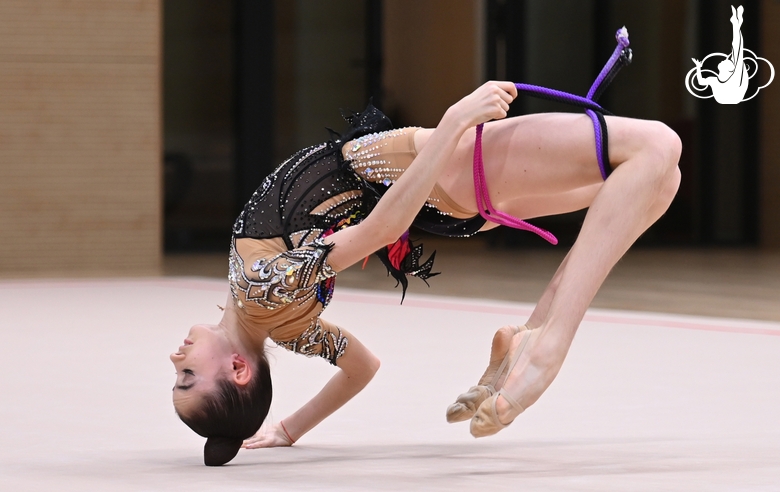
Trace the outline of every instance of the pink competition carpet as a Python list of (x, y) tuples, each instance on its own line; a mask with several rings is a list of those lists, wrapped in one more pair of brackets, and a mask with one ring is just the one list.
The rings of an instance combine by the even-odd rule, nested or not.
[[(467, 423), (447, 425), (443, 413), (454, 397), (476, 382), (486, 364), (493, 331), (504, 324), (522, 324), (533, 307), (526, 304), (412, 295), (400, 306), (400, 296), (339, 288), (325, 317), (350, 330), (382, 359), (382, 369), (366, 390), (291, 448), (242, 451), (230, 466), (215, 469), (202, 466), (202, 440), (177, 420), (169, 400), (175, 374), (167, 355), (177, 349), (192, 323), (217, 322), (228, 292), (226, 281), (185, 278), (0, 282), (0, 413), (3, 428), (0, 450), (0, 490), (370, 490), (568, 490), (577, 491), (632, 490), (780, 490), (780, 323), (599, 310), (589, 310), (558, 378), (542, 398), (499, 435), (477, 441), (469, 435)], [(320, 359), (312, 360), (273, 347), (270, 351), (275, 390), (270, 420), (281, 420), (312, 396), (336, 370)]]

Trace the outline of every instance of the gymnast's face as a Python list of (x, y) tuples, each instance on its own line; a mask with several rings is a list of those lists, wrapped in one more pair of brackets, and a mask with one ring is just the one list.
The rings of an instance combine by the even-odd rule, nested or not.
[(174, 353), (169, 356), (176, 369), (176, 381), (173, 390), (173, 403), (178, 413), (187, 413), (198, 405), (203, 396), (214, 390), (217, 380), (232, 368), (233, 347), (221, 328), (215, 325), (195, 325), (190, 330), (184, 344)]

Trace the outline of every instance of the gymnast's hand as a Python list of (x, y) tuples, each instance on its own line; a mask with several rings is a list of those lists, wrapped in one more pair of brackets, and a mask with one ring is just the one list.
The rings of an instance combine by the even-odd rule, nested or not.
[(482, 85), (473, 92), (456, 103), (448, 110), (446, 115), (456, 119), (468, 128), (495, 119), (506, 118), (510, 103), (517, 97), (517, 90), (513, 82), (501, 81), (489, 81)]
[(264, 426), (252, 437), (244, 441), (241, 448), (248, 449), (254, 449), (276, 447), (281, 447), (292, 446), (292, 443), (282, 428), (280, 423), (277, 423), (269, 428)]

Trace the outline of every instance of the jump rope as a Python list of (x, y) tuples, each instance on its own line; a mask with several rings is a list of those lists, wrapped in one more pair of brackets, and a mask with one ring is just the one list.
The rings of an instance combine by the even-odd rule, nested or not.
[[(608, 153), (608, 132), (604, 115), (613, 115), (596, 102), (621, 69), (631, 63), (632, 53), (629, 44), (627, 28), (623, 27), (616, 32), (617, 46), (589, 90), (586, 98), (565, 92), (529, 84), (515, 83), (517, 91), (536, 97), (560, 102), (583, 108), (592, 121), (594, 126), (597, 160), (602, 177), (605, 181), (611, 172)], [(497, 210), (493, 206), (487, 189), (482, 152), (482, 135), (484, 123), (476, 126), (473, 167), (475, 190), (480, 215), (488, 221), (513, 228), (533, 232), (554, 245), (559, 242), (552, 233), (511, 215)]]

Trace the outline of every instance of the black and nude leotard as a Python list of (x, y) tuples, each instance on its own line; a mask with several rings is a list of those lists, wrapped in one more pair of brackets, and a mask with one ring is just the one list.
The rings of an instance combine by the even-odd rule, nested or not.
[[(230, 255), (229, 283), (241, 326), (250, 336), (254, 327), (262, 327), (278, 345), (308, 356), (320, 356), (335, 364), (348, 345), (348, 340), (337, 326), (322, 319), (320, 315), (331, 299), (336, 274), (328, 263), (329, 246), (321, 240), (335, 231), (358, 223), (367, 216), (384, 193), (403, 173), (415, 158), (414, 135), (418, 128), (392, 129), (389, 119), (370, 105), (364, 112), (351, 118), (351, 127), (342, 138), (337, 135), (330, 141), (301, 150), (285, 161), (261, 183), (235, 222)], [(437, 185), (413, 223), (426, 231), (453, 236), (475, 234), (486, 221), (456, 205)], [(418, 264), (419, 256), (415, 251), (411, 274), (425, 279), (426, 270)], [(432, 260), (426, 263), (429, 275)]]

